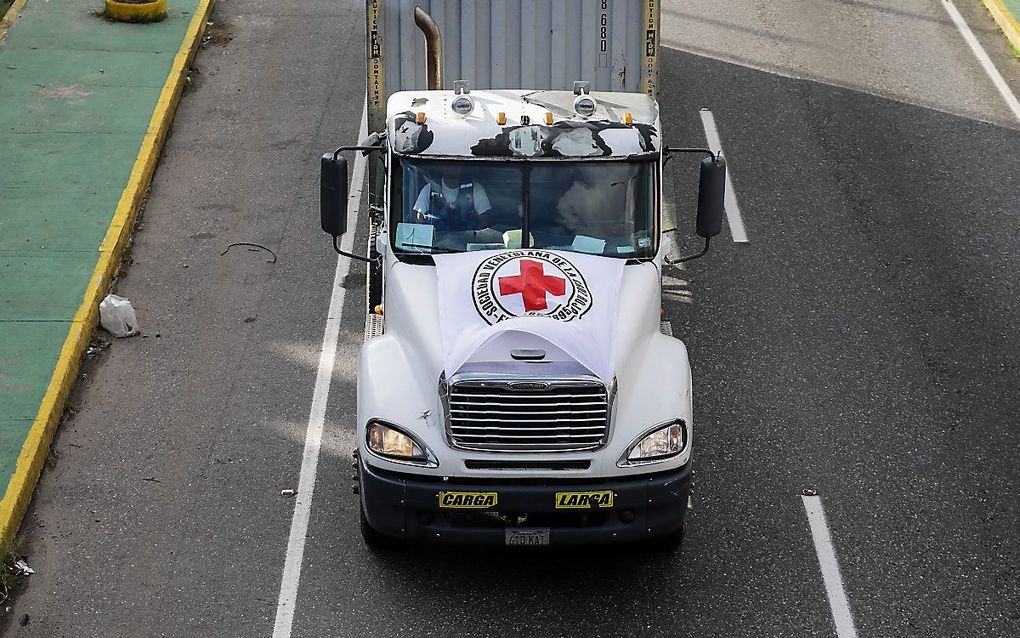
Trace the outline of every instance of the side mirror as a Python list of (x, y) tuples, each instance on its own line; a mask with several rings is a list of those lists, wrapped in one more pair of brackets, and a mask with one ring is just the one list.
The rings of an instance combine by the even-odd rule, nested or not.
[(348, 177), (347, 162), (345, 158), (331, 152), (323, 155), (321, 159), (320, 192), (320, 218), (322, 230), (335, 238), (345, 233), (347, 229), (347, 214), (346, 207), (348, 196)]
[(697, 236), (708, 239), (720, 233), (724, 214), (726, 163), (722, 155), (718, 154), (715, 158), (707, 157), (701, 162), (696, 227)]

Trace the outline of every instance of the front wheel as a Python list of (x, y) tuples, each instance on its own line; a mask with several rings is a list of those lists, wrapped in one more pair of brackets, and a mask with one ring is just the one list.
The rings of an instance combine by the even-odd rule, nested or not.
[(647, 542), (649, 547), (654, 550), (661, 551), (680, 551), (685, 533), (686, 522), (679, 529), (667, 535), (651, 539)]
[(647, 545), (654, 550), (663, 551), (680, 552), (685, 535), (688, 516), (692, 501), (689, 491), (685, 504), (681, 521), (681, 526), (676, 530), (664, 536), (648, 539)]
[(383, 534), (371, 526), (365, 515), (363, 504), (360, 508), (360, 528), (362, 537), (364, 542), (367, 547), (373, 550), (391, 549), (400, 545), (400, 540)]

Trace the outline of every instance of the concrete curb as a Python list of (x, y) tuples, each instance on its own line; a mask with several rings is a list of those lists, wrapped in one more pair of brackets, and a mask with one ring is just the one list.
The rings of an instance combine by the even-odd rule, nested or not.
[[(200, 0), (162, 89), (126, 186), (123, 191), (110, 226), (99, 249), (99, 258), (62, 348), (42, 402), (18, 457), (15, 468), (0, 505), (0, 537), (13, 538), (29, 504), (67, 398), (76, 381), (80, 363), (98, 319), (98, 306), (109, 290), (131, 233), (137, 213), (143, 201), (181, 95), (188, 69), (197, 51), (215, 0)], [(11, 8), (11, 12), (24, 5), (24, 0), (18, 0)]]
[(997, 24), (1014, 48), (1018, 55), (1020, 55), (1020, 22), (1005, 5), (1002, 0), (981, 0)]

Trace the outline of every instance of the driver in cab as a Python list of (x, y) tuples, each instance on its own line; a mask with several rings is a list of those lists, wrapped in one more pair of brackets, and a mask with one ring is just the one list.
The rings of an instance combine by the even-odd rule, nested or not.
[(467, 179), (462, 175), (460, 169), (445, 170), (440, 180), (434, 176), (421, 190), (412, 208), (416, 223), (432, 225), (438, 231), (450, 232), (478, 230), (489, 226), (483, 218), (492, 208), (489, 198), (483, 185), (475, 180)]

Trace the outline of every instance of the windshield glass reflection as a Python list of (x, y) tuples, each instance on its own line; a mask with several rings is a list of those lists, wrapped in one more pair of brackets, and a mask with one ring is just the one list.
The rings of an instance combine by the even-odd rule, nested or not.
[(642, 258), (654, 255), (655, 205), (654, 162), (578, 162), (562, 161), (509, 163), (400, 159), (394, 168), (392, 201), (401, 207), (392, 217), (393, 247), (399, 253), (435, 253), (508, 248), (535, 247), (627, 258)]

